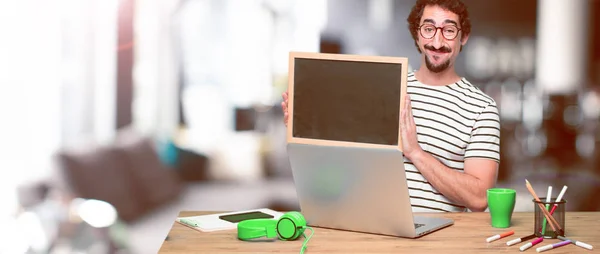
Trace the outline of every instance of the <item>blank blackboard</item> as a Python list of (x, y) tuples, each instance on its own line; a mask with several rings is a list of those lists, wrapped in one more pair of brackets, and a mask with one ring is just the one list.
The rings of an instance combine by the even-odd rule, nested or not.
[(290, 55), (290, 103), (292, 103), (290, 117), (292, 138), (348, 142), (370, 144), (398, 146), (399, 142), (399, 119), (403, 93), (405, 93), (406, 75), (406, 58), (400, 58), (310, 53)]

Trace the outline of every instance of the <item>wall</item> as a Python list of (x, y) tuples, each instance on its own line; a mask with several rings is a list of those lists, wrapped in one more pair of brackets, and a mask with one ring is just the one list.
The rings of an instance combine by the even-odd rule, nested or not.
[[(420, 63), (420, 55), (415, 47), (414, 42), (408, 30), (406, 20), (415, 1), (411, 0), (399, 0), (391, 1), (391, 17), (389, 25), (380, 29), (372, 22), (373, 18), (369, 16), (370, 9), (370, 1), (358, 0), (328, 0), (328, 18), (326, 27), (322, 34), (326, 38), (333, 38), (341, 40), (343, 44), (344, 53), (357, 54), (382, 55), (408, 57), (410, 66), (416, 69)], [(466, 0), (465, 2), (469, 7), (472, 23), (472, 38), (475, 42), (478, 36), (490, 40), (492, 44), (487, 48), (492, 54), (495, 49), (504, 48), (512, 48), (516, 45), (521, 45), (523, 40), (528, 41), (535, 37), (536, 29), (536, 9), (537, 5), (535, 0), (520, 1), (516, 0), (496, 0), (490, 1)], [(465, 53), (459, 57), (457, 64), (457, 71), (470, 78), (465, 69)], [(372, 2), (381, 2), (381, 0), (373, 0)], [(383, 12), (378, 15), (385, 15)]]
[(389, 25), (377, 30), (370, 21), (369, 12), (369, 1), (359, 0), (328, 0), (328, 15), (327, 24), (322, 34), (326, 38), (335, 38), (342, 41), (343, 53), (355, 54), (376, 55), (397, 56), (408, 57), (410, 66), (414, 68), (418, 66), (420, 57), (407, 27), (406, 18), (414, 1), (392, 1), (391, 17)]
[[(513, 102), (522, 98), (522, 91), (525, 84), (534, 85), (535, 47), (537, 2), (533, 0), (496, 0), (492, 1), (466, 0), (469, 10), (472, 23), (472, 30), (469, 41), (457, 60), (456, 67), (457, 72), (495, 98), (501, 109), (504, 128), (503, 133), (502, 160), (506, 163), (501, 163), (500, 179), (507, 178), (512, 170), (513, 157), (523, 153), (522, 149), (531, 151), (533, 157), (542, 152), (535, 132), (524, 137), (534, 141), (523, 143), (516, 139), (523, 116), (521, 104)], [(372, 7), (377, 7), (377, 3), (384, 0), (365, 1), (361, 0), (329, 0), (327, 25), (323, 33), (324, 39), (335, 38), (341, 41), (343, 53), (397, 56), (408, 57), (411, 68), (419, 68), (420, 56), (408, 31), (406, 19), (415, 1), (411, 0), (401, 0), (391, 1), (390, 20), (388, 26), (377, 26), (376, 20), (369, 16)], [(541, 113), (540, 98), (533, 96), (529, 103), (534, 106), (527, 117), (540, 121)], [(387, 12), (383, 11), (375, 14), (385, 16)], [(502, 105), (502, 101), (509, 102)], [(535, 110), (536, 105), (539, 109)]]

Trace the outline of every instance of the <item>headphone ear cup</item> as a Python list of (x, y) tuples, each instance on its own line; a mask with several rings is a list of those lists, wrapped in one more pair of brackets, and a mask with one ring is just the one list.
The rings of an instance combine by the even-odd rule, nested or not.
[(290, 212), (292, 216), (296, 219), (296, 223), (298, 227), (302, 227), (302, 229), (303, 231), (305, 226), (306, 228), (307, 224), (307, 223), (303, 215), (299, 212), (293, 211), (295, 212)]
[(304, 231), (307, 223), (302, 214), (294, 211), (295, 212), (289, 212), (285, 214), (278, 220), (277, 227), (277, 231), (279, 235), (281, 240), (294, 240), (298, 238)]
[(290, 212), (293, 217), (294, 217), (297, 228), (298, 226), (300, 231), (301, 229), (303, 233), (306, 226), (306, 220), (303, 215), (299, 212)]
[(304, 216), (299, 212), (294, 212), (294, 217), (295, 215), (297, 222), (296, 220), (298, 234), (297, 234), (296, 238), (300, 237), (304, 232), (306, 228), (307, 224), (307, 223)]

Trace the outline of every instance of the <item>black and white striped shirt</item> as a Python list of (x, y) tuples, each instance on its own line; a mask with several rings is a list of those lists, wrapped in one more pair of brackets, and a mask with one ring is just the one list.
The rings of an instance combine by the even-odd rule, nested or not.
[[(418, 141), (423, 150), (431, 154), (446, 166), (459, 172), (464, 172), (464, 159), (478, 157), (499, 161), (500, 137), (500, 126), (498, 110), (493, 99), (463, 78), (456, 83), (445, 86), (432, 86), (423, 84), (416, 79), (413, 72), (408, 74), (407, 92), (410, 96), (413, 116), (416, 126)], [(405, 166), (409, 189), (410, 198), (414, 212), (458, 212), (467, 211), (466, 207), (452, 202), (435, 189), (421, 174), (411, 161), (405, 158)]]

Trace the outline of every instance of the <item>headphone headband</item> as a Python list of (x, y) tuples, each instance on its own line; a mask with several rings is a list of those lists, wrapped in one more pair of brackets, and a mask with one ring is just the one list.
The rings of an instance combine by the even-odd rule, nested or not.
[(246, 220), (239, 222), (237, 226), (238, 228), (238, 238), (242, 240), (247, 240), (255, 238), (259, 238), (265, 236), (268, 238), (273, 238), (277, 236), (276, 226), (278, 222), (277, 220), (269, 219), (254, 219), (250, 220)]

